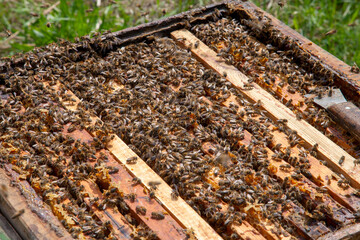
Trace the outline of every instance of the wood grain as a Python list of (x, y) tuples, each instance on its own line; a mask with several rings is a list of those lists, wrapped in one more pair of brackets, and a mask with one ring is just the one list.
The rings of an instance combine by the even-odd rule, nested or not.
[[(257, 81), (260, 79), (262, 79), (270, 72), (257, 69), (258, 62), (249, 61), (252, 62), (251, 67), (252, 71), (256, 72), (261, 77), (257, 78), (255, 78), (260, 86), (280, 99), (281, 102), (294, 108), (295, 108), (294, 112), (297, 113), (307, 115), (306, 111), (308, 107), (308, 104), (304, 104), (306, 101), (305, 97), (299, 92), (295, 92), (289, 91), (288, 85), (289, 86), (287, 77), (281, 74), (276, 73), (271, 70), (272, 76), (274, 77), (275, 81), (269, 84), (263, 80)], [(345, 130), (337, 124), (330, 123), (325, 131), (330, 135), (332, 140), (350, 154), (350, 155), (355, 156), (357, 155), (355, 150), (357, 146), (356, 143), (353, 143), (350, 141), (352, 137), (346, 134)], [(266, 49), (266, 45), (258, 41), (255, 37), (249, 36), (250, 42), (257, 44), (260, 49)], [(223, 41), (222, 41), (215, 44), (218, 52), (222, 49), (226, 48), (227, 44)], [(233, 56), (235, 61), (240, 60), (237, 55), (230, 51)], [(318, 127), (323, 128), (320, 123), (315, 123)], [(244, 66), (245, 63), (250, 63), (247, 61), (241, 65)], [(261, 66), (265, 66), (264, 62)], [(220, 20), (224, 21), (225, 19)]]
[[(313, 176), (312, 181), (319, 186), (323, 186), (327, 189), (329, 194), (338, 202), (350, 210), (355, 211), (360, 210), (360, 203), (359, 198), (353, 195), (355, 189), (351, 187), (345, 189), (340, 187), (337, 183), (337, 181), (334, 177), (334, 172), (330, 169), (324, 165), (311, 155), (308, 155), (307, 159), (310, 161), (311, 166), (308, 170), (311, 174)], [(285, 134), (277, 131), (274, 135), (274, 142), (282, 144), (281, 152), (284, 152), (286, 148), (290, 146), (287, 139)], [(296, 147), (290, 148), (291, 154), (300, 157), (300, 149), (297, 145)]]
[(354, 98), (353, 100), (359, 100), (360, 96), (360, 74), (351, 72), (350, 69), (351, 67), (339, 59), (297, 32), (270, 14), (264, 11), (251, 2), (249, 1), (244, 3), (238, 4), (232, 4), (234, 3), (227, 4), (232, 13), (238, 11), (242, 12), (246, 12), (246, 14), (254, 18), (258, 18), (255, 16), (264, 15), (263, 19), (268, 18), (272, 26), (285, 36), (296, 40), (297, 43), (304, 52), (310, 54), (312, 58), (316, 59), (325, 69), (329, 70), (339, 77), (339, 80), (335, 83), (340, 86), (343, 92)]
[[(184, 228), (193, 230), (195, 237), (199, 239), (222, 239), (209, 224), (196, 213), (181, 197), (174, 201), (171, 196), (172, 190), (168, 184), (158, 175), (138, 156), (116, 135), (114, 135), (114, 139), (108, 143), (107, 148), (119, 163), (123, 165), (132, 176), (141, 179), (143, 185), (150, 191), (149, 181), (156, 181), (160, 183), (155, 193), (156, 198), (174, 219)], [(73, 111), (77, 110), (77, 104), (80, 103), (80, 99), (75, 94), (68, 90), (66, 93), (70, 95), (76, 102), (64, 103), (66, 108)], [(137, 157), (138, 159), (136, 164), (128, 164), (126, 160), (131, 157)], [(63, 86), (59, 83), (55, 86), (47, 86), (54, 91), (58, 88)], [(102, 122), (97, 116), (91, 117), (92, 122), (98, 121)]]
[[(37, 200), (35, 191), (32, 188), (26, 181), (21, 181), (15, 180), (17, 173), (11, 170), (10, 165), (8, 168), (8, 173), (13, 177), (9, 177), (4, 169), (0, 168), (0, 183), (7, 187), (6, 192), (2, 191), (0, 195), (0, 205), (1, 211), (14, 227), (23, 239), (36, 239), (40, 240), (53, 239), (73, 239), (70, 235), (63, 227), (60, 223), (51, 213), (51, 211), (44, 206), (38, 206), (44, 203)], [(23, 210), (25, 212), (18, 217), (12, 218), (17, 212)], [(10, 186), (11, 181), (14, 181), (18, 188)], [(35, 212), (39, 213), (46, 220), (42, 220)], [(24, 195), (28, 195), (30, 199), (26, 199)], [(18, 190), (23, 188), (23, 193)]]
[[(157, 220), (151, 218), (151, 212), (163, 212), (166, 210), (155, 200), (150, 201), (149, 196), (144, 190), (144, 188), (141, 184), (133, 185), (132, 181), (132, 177), (122, 165), (120, 165), (109, 151), (101, 151), (108, 157), (108, 161), (103, 163), (107, 167), (117, 168), (118, 172), (110, 174), (109, 178), (111, 179), (111, 186), (119, 189), (124, 195), (124, 200), (128, 206), (132, 215), (147, 226), (154, 232), (156, 233), (159, 238), (165, 240), (178, 239), (182, 239), (186, 238), (185, 234), (181, 225), (168, 215), (160, 222)], [(120, 237), (122, 235), (126, 237), (131, 231), (127, 225), (127, 221), (121, 219), (125, 218), (114, 208), (111, 210), (107, 209), (107, 216), (101, 217), (105, 220), (107, 218), (111, 221), (113, 226), (119, 228), (118, 230), (114, 229)], [(85, 130), (76, 130), (73, 132), (65, 134), (72, 136), (76, 140), (80, 140), (81, 142), (90, 143), (93, 141), (93, 137)], [(101, 200), (103, 197), (95, 183), (91, 182), (83, 182), (87, 193), (96, 196)], [(136, 206), (142, 206), (146, 208), (147, 212), (144, 216), (136, 213)], [(134, 201), (130, 201), (126, 196), (130, 194), (136, 194), (136, 197)], [(102, 215), (101, 211), (97, 211), (94, 207), (94, 212)], [(90, 163), (94, 166), (96, 162)]]
[(132, 231), (129, 225), (124, 216), (120, 213), (114, 208), (107, 207), (107, 209), (103, 210), (98, 210), (95, 205), (94, 207), (91, 203), (89, 199), (91, 198), (98, 197), (101, 202), (103, 200), (103, 196), (100, 190), (95, 183), (89, 180), (90, 181), (82, 181), (81, 183), (84, 187), (87, 195), (84, 200), (88, 206), (100, 220), (104, 223), (108, 221), (112, 224), (113, 228), (112, 229), (114, 236), (118, 239), (131, 239), (130, 234)]
[[(248, 78), (232, 65), (225, 64), (224, 59), (218, 57), (216, 53), (194, 36), (193, 34), (186, 30), (179, 30), (171, 33), (171, 35), (178, 43), (184, 47), (194, 46), (195, 42), (199, 41), (199, 44), (197, 48), (192, 48), (191, 50), (195, 57), (205, 65), (222, 75), (226, 73), (226, 79), (232, 83), (237, 88), (249, 99), (254, 102), (261, 101), (262, 103), (262, 108), (266, 110), (271, 118), (275, 120), (282, 119), (286, 119), (289, 128), (297, 131), (298, 135), (304, 140), (307, 146), (312, 146), (318, 143), (318, 152), (328, 163), (334, 170), (344, 175), (350, 182), (353, 187), (360, 188), (360, 173), (355, 172), (353, 163), (355, 159), (345, 151), (304, 120), (297, 120), (295, 114), (257, 84), (253, 83), (251, 89), (247, 88)], [(345, 156), (346, 161), (343, 166), (340, 166), (338, 162), (342, 156)]]
[(360, 223), (357, 223), (350, 226), (347, 226), (336, 231), (325, 235), (318, 238), (318, 240), (346, 240), (350, 239), (355, 240), (359, 240), (360, 238)]

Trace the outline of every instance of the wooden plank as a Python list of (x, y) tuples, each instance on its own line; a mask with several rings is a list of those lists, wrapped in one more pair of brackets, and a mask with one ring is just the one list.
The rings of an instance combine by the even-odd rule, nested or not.
[(316, 226), (311, 228), (307, 226), (304, 225), (302, 216), (305, 214), (304, 210), (296, 205), (291, 203), (292, 208), (288, 210), (285, 210), (284, 213), (286, 220), (297, 227), (297, 229), (298, 233), (306, 239), (317, 239), (318, 237), (327, 233), (331, 233), (331, 231), (321, 222), (320, 221), (316, 222)]
[(355, 223), (357, 224), (352, 224), (354, 225), (344, 227), (336, 231), (325, 235), (318, 238), (318, 240), (343, 240), (354, 239), (352, 240), (358, 239), (356, 240), (360, 239), (360, 223)]
[[(175, 201), (171, 196), (172, 190), (162, 178), (160, 177), (116, 135), (114, 135), (114, 139), (109, 142), (107, 148), (116, 159), (120, 163), (125, 166), (128, 172), (133, 176), (139, 178), (147, 189), (150, 190), (149, 182), (156, 181), (160, 183), (155, 193), (156, 198), (169, 213), (174, 218), (185, 228), (193, 231), (195, 236), (199, 239), (222, 239), (209, 224), (196, 213), (183, 199), (179, 198)], [(66, 108), (73, 111), (77, 110), (77, 104), (80, 103), (80, 99), (70, 91), (66, 91), (76, 102), (71, 102), (68, 104), (64, 103)], [(137, 157), (138, 159), (137, 164), (128, 164), (126, 160), (132, 157)], [(51, 86), (45, 83), (51, 89), (55, 91), (62, 85), (59, 82), (57, 86)], [(103, 122), (97, 117), (91, 117), (93, 123), (97, 121)]]
[[(350, 186), (347, 188), (343, 188), (338, 185), (333, 176), (335, 173), (311, 155), (304, 149), (298, 145), (291, 147), (288, 139), (285, 133), (281, 132), (278, 130), (274, 130), (276, 127), (272, 124), (270, 122), (266, 122), (267, 127), (272, 130), (273, 137), (272, 142), (273, 147), (278, 144), (282, 144), (279, 150), (285, 154), (286, 149), (290, 149), (290, 156), (300, 158), (300, 151), (307, 152), (307, 158), (310, 162), (311, 166), (308, 170), (313, 177), (308, 179), (317, 185), (325, 187), (330, 195), (332, 197), (339, 203), (347, 208), (352, 211), (356, 211), (360, 209), (360, 203), (359, 198), (353, 194), (357, 191)], [(229, 107), (231, 104), (240, 106), (239, 107), (238, 111), (245, 110), (245, 107), (238, 104), (235, 97), (232, 94), (223, 104)], [(275, 167), (276, 165), (279, 170), (279, 165), (287, 163), (283, 161), (279, 162), (269, 158), (269, 161), (274, 163)], [(273, 151), (267, 148), (268, 153), (270, 156), (274, 154)], [(260, 116), (252, 116), (252, 119), (259, 119)], [(243, 118), (244, 121), (247, 121), (247, 117), (246, 114)], [(245, 134), (244, 144), (246, 144), (246, 138), (247, 134)], [(315, 193), (317, 190), (311, 187)], [(289, 171), (289, 174), (293, 171)]]
[[(149, 195), (142, 185), (143, 184), (138, 184), (134, 185), (132, 181), (133, 177), (128, 173), (124, 166), (119, 164), (110, 152), (106, 151), (101, 152), (108, 157), (108, 161), (103, 163), (105, 167), (113, 168), (117, 168), (118, 172), (109, 174), (111, 187), (115, 187), (124, 194), (125, 199), (124, 200), (127, 204), (133, 216), (135, 216), (138, 220), (142, 222), (154, 232), (155, 232), (160, 239), (183, 239), (186, 237), (181, 225), (168, 215), (160, 222), (157, 220), (151, 218), (151, 212), (167, 212), (157, 201), (149, 199)], [(126, 236), (130, 230), (126, 225), (126, 221), (121, 221), (121, 214), (116, 211), (108, 211), (107, 215), (110, 221), (115, 223), (112, 225), (122, 229), (118, 233)], [(81, 142), (90, 143), (93, 141), (93, 137), (85, 130), (77, 130), (66, 134), (72, 137), (76, 140), (80, 140)], [(96, 195), (101, 200), (103, 197), (95, 183), (88, 182), (84, 182), (84, 185), (87, 190), (86, 192), (92, 195)], [(136, 209), (137, 206), (145, 207), (147, 210), (145, 215), (137, 214)], [(135, 194), (136, 198), (132, 201), (125, 197), (131, 194)], [(67, 131), (68, 126), (66, 126), (63, 132)], [(113, 219), (120, 221), (121, 222), (113, 222)], [(96, 162), (91, 162), (92, 166), (94, 166)], [(100, 210), (98, 214), (103, 215)], [(95, 208), (93, 212), (97, 212)], [(105, 219), (107, 217), (101, 216)]]
[(5, 240), (22, 240), (22, 239), (11, 224), (10, 223), (0, 211), (0, 239)]
[[(186, 30), (179, 30), (171, 33), (171, 35), (178, 43), (184, 47), (194, 46), (197, 41), (199, 43), (197, 48), (190, 49), (195, 56), (197, 58), (207, 66), (213, 69), (217, 72), (222, 75), (226, 73), (226, 79), (228, 80), (243, 93), (244, 96), (255, 102), (260, 101), (262, 102), (262, 107), (267, 111), (271, 118), (276, 119), (286, 119), (288, 127), (297, 131), (298, 135), (306, 142), (307, 146), (312, 146), (318, 143), (318, 153), (328, 162), (329, 166), (333, 168), (338, 172), (344, 175), (350, 182), (353, 187), (360, 188), (360, 174), (354, 171), (354, 158), (304, 120), (297, 120), (295, 114), (258, 85), (254, 83), (251, 89), (246, 88), (246, 84), (248, 84), (248, 78), (233, 66), (224, 63), (223, 59), (217, 56), (217, 54), (193, 35), (193, 34)], [(346, 161), (343, 166), (339, 165), (338, 160), (343, 156), (345, 156)]]
[[(37, 197), (35, 192), (29, 184), (25, 181), (16, 180), (9, 177), (4, 169), (0, 169), (0, 183), (6, 185), (6, 190), (3, 189), (0, 195), (0, 205), (1, 211), (4, 215), (16, 229), (21, 237), (25, 239), (73, 239), (56, 218), (52, 215), (50, 210), (43, 206), (43, 202)], [(13, 217), (20, 211), (25, 211), (19, 217)], [(19, 189), (10, 185), (13, 180), (15, 185), (18, 185)], [(16, 173), (12, 170), (12, 175), (16, 177)], [(43, 220), (38, 216), (42, 216)], [(27, 195), (28, 199), (24, 196)], [(18, 190), (22, 188), (22, 191)]]
[(232, 12), (238, 10), (243, 12), (244, 10), (250, 17), (256, 18), (260, 15), (264, 16), (263, 19), (269, 19), (272, 26), (285, 36), (295, 39), (298, 45), (305, 53), (309, 53), (312, 57), (320, 62), (325, 68), (330, 70), (336, 74), (341, 80), (336, 83), (343, 87), (342, 90), (359, 100), (360, 80), (360, 74), (357, 74), (350, 71), (350, 66), (345, 63), (339, 59), (297, 32), (270, 14), (266, 12), (258, 7), (253, 3), (249, 1), (249, 2), (238, 4), (229, 4), (228, 6)]
[[(309, 154), (308, 154), (307, 158), (312, 166), (308, 170), (314, 178), (310, 179), (315, 182), (317, 185), (325, 187), (330, 195), (341, 204), (346, 207), (352, 211), (360, 210), (360, 202), (358, 197), (354, 196), (356, 190), (352, 187), (346, 188), (341, 188), (337, 183), (339, 182), (333, 177), (334, 173), (331, 170), (322, 164), (315, 158)], [(286, 139), (285, 133), (277, 132), (274, 135), (274, 142), (282, 144), (280, 149), (283, 153), (285, 150), (283, 149), (290, 147), (290, 145)], [(300, 149), (297, 145), (296, 147), (290, 148), (291, 154), (300, 157)]]
[(100, 220), (104, 223), (108, 221), (113, 225), (112, 230), (114, 234), (113, 236), (119, 239), (130, 239), (130, 234), (132, 231), (129, 225), (124, 216), (120, 213), (114, 208), (109, 208), (102, 210), (96, 209), (98, 208), (91, 203), (90, 198), (95, 198), (95, 197), (99, 198), (99, 201), (103, 201), (104, 199), (102, 194), (100, 190), (94, 182), (88, 181), (81, 181), (81, 185), (85, 186), (85, 194), (87, 195), (84, 200), (88, 206)]
[[(306, 101), (300, 92), (290, 92), (288, 88), (289, 84), (287, 82), (287, 76), (283, 74), (279, 74), (275, 69), (271, 70), (271, 73), (275, 80), (269, 84), (262, 80), (267, 78), (265, 77), (270, 72), (263, 70), (259, 70), (258, 67), (259, 62), (254, 59), (241, 63), (237, 61), (238, 57), (234, 53), (234, 49), (228, 53), (234, 55), (234, 61), (243, 66), (250, 63), (251, 75), (253, 76), (252, 72), (256, 72), (260, 76), (255, 78), (258, 84), (265, 89), (281, 99), (284, 104), (288, 104), (296, 109), (294, 112), (302, 113), (304, 114), (308, 108), (308, 104), (304, 104)], [(339, 128), (335, 124), (330, 122), (329, 127), (325, 128), (318, 123), (317, 126), (323, 129), (328, 133), (330, 133), (335, 136), (331, 138), (336, 144), (340, 146), (352, 156), (356, 156), (354, 149), (357, 148), (355, 144), (350, 142), (351, 136), (347, 136), (345, 131)], [(266, 49), (265, 45), (248, 34), (249, 43), (250, 42), (257, 44), (260, 49)], [(215, 43), (215, 45), (219, 51), (224, 48), (226, 48), (229, 44), (229, 42), (221, 41), (222, 42)], [(265, 67), (265, 62), (261, 65)], [(225, 22), (225, 19), (220, 20)], [(310, 119), (311, 122), (313, 119)]]
[[(247, 221), (243, 221), (241, 225), (239, 224), (233, 224), (233, 222), (230, 226), (230, 230), (231, 230), (235, 233), (242, 239), (248, 239), (246, 240), (255, 239), (265, 239), (264, 237), (263, 235), (248, 222)], [(271, 240), (280, 239), (286, 240), (288, 238), (280, 238), (274, 234), (272, 234), (271, 229), (275, 226), (270, 226), (271, 224), (266, 225), (268, 226), (262, 226), (262, 232), (267, 234), (265, 235), (269, 236), (266, 239), (273, 239)], [(119, 85), (118, 83), (113, 82), (112, 81), (111, 86), (115, 91), (119, 89), (123, 89), (124, 87), (123, 85)], [(213, 181), (209, 175), (207, 181), (210, 183), (216, 188), (218, 188), (218, 183), (217, 181)], [(227, 209), (229, 204), (223, 203), (222, 204), (223, 207), (221, 211), (225, 213), (225, 209)], [(171, 86), (171, 88), (175, 91), (176, 91), (181, 87), (180, 85), (177, 89)], [(209, 153), (205, 151), (205, 155)]]
[[(119, 239), (130, 239), (130, 234), (132, 230), (130, 225), (122, 214), (118, 212), (116, 208), (112, 208), (108, 207), (104, 210), (100, 210), (95, 206), (91, 203), (90, 198), (98, 198), (100, 203), (104, 200), (103, 195), (98, 187), (96, 183), (88, 179), (89, 180), (83, 180), (80, 182), (84, 189), (82, 193), (84, 197), (84, 201), (89, 209), (91, 209), (94, 215), (104, 224), (106, 222), (110, 222), (112, 226), (110, 229), (114, 238)], [(62, 132), (64, 136), (70, 136), (77, 140), (83, 140), (81, 141), (89, 143), (92, 138), (89, 134), (90, 138), (84, 140), (84, 133), (88, 133), (84, 130), (76, 130), (70, 133), (68, 130), (71, 124), (66, 124), (64, 127)], [(68, 167), (69, 162), (71, 161), (71, 157), (65, 157), (66, 161)], [(69, 168), (64, 168), (63, 171), (65, 171)], [(93, 165), (96, 163), (92, 161)]]
[(237, 224), (232, 224), (231, 229), (233, 231), (238, 234), (241, 239), (248, 240), (263, 240), (267, 239), (262, 235), (247, 222), (245, 220), (241, 225)]
[[(250, 222), (252, 219), (252, 215), (256, 213), (259, 217), (263, 217), (258, 212), (254, 211), (250, 212), (251, 211), (245, 211), (247, 214), (247, 218), (243, 221), (241, 225), (232, 223), (230, 229), (239, 235), (243, 239), (263, 239), (276, 240), (280, 239), (282, 240), (286, 240), (290, 239), (290, 235), (287, 237), (283, 235), (278, 236), (272, 232), (278, 230), (272, 222), (267, 222), (263, 224), (253, 224)], [(202, 145), (201, 150), (206, 154), (213, 158), (214, 156), (209, 153), (209, 149), (216, 149), (216, 145), (212, 142), (203, 142)], [(216, 189), (220, 188), (218, 183), (220, 179), (219, 177), (215, 177), (213, 174), (209, 174), (205, 180), (212, 185)], [(226, 203), (221, 203), (223, 213), (230, 206)], [(208, 171), (214, 173), (214, 168)], [(267, 219), (263, 218), (261, 219), (265, 221)], [(280, 230), (285, 231), (284, 229), (280, 228)]]
[[(230, 229), (235, 233), (242, 239), (265, 239), (259, 232), (246, 221), (243, 221), (243, 224), (239, 225), (240, 224), (231, 224)], [(122, 168), (121, 167), (120, 171), (112, 176), (116, 178), (115, 182), (120, 183), (124, 192), (135, 192), (140, 195), (145, 193), (136, 190), (137, 186), (133, 186), (127, 189), (127, 185), (123, 176), (119, 178), (115, 177), (121, 172)], [(280, 239), (285, 240), (289, 238), (280, 238), (271, 232), (270, 230), (274, 231), (275, 227), (268, 224), (262, 227), (262, 231), (267, 233), (267, 235), (272, 237), (266, 238), (275, 240)], [(149, 203), (148, 201), (143, 201), (144, 197), (141, 196), (135, 200), (142, 202), (141, 205), (146, 206), (147, 210), (153, 208)], [(110, 82), (112, 90), (114, 91), (125, 88), (124, 86), (119, 84), (115, 82)], [(114, 160), (112, 156), (108, 156), (109, 158), (109, 162), (105, 164), (108, 166), (114, 166), (118, 165)], [(227, 203), (222, 203), (223, 207), (221, 211), (225, 213), (225, 209), (229, 208)], [(84, 133), (81, 133), (83, 140), (90, 141), (92, 137), (84, 137)], [(169, 227), (167, 227), (161, 224), (162, 229), (172, 229)], [(131, 209), (133, 203), (128, 201), (128, 203)], [(77, 139), (76, 135), (80, 135), (75, 133), (73, 138)], [(144, 222), (145, 220), (152, 220), (145, 216)], [(217, 183), (213, 182), (213, 186), (216, 187)], [(179, 90), (173, 88), (174, 92), (175, 91)], [(143, 216), (139, 215), (140, 218), (144, 218)], [(176, 240), (178, 238), (172, 237)], [(135, 210), (135, 205), (133, 207)], [(166, 233), (169, 235), (169, 232)], [(127, 181), (130, 182), (130, 180)]]

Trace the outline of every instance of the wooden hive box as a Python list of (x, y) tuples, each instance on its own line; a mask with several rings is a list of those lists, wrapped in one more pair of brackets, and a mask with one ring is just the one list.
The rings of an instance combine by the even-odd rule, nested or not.
[(61, 42), (38, 49), (19, 58), (6, 60), (0, 66), (0, 111), (1, 211), (23, 239), (133, 239), (346, 239), (359, 237), (360, 207), (359, 142), (310, 101), (304, 94), (329, 94), (332, 88), (340, 88), (348, 100), (358, 105), (360, 74), (352, 72), (350, 67), (259, 8), (249, 2), (226, 2), (194, 10), (161, 20), (116, 32), (92, 37), (84, 37), (76, 43)]

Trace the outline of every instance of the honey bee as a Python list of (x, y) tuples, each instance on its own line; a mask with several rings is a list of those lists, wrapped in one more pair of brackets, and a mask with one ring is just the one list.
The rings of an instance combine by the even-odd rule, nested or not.
[(144, 216), (146, 215), (146, 211), (147, 211), (145, 207), (141, 206), (136, 206), (136, 213), (140, 214)]
[(115, 167), (109, 167), (111, 168), (107, 167), (109, 170), (109, 174), (115, 174), (119, 172), (119, 168)]
[(360, 73), (360, 69), (355, 62), (354, 62), (352, 66), (351, 67), (350, 71), (354, 73)]
[(348, 189), (350, 187), (349, 182), (349, 181), (343, 178), (341, 179), (339, 179), (337, 183), (338, 186), (344, 189)]
[(199, 40), (197, 40), (194, 45), (194, 48), (197, 49), (199, 45), (200, 41), (199, 43)]
[(131, 158), (126, 159), (126, 163), (129, 164), (136, 164), (137, 162), (137, 158), (138, 160), (137, 156), (132, 156), (134, 157), (129, 157)]
[(342, 156), (339, 161), (339, 163), (338, 161), (339, 165), (341, 165), (342, 166), (345, 160), (345, 156)]
[(162, 183), (158, 181), (149, 181), (148, 184), (150, 187), (151, 188), (155, 190), (158, 188), (156, 187)]
[(163, 213), (161, 212), (151, 212), (151, 218), (157, 220), (163, 220), (165, 217)]
[(74, 132), (76, 130), (76, 126), (74, 125), (70, 125), (68, 129), (67, 130), (68, 133)]
[(291, 165), (289, 164), (281, 164), (279, 167), (280, 170), (286, 171), (290, 171), (291, 167)]
[(278, 1), (278, 4), (281, 8), (284, 7), (285, 4), (284, 1)]
[(354, 160), (354, 164), (355, 168), (359, 163), (360, 165), (360, 159), (356, 159)]
[(136, 194), (135, 193), (131, 193), (125, 196), (127, 197), (125, 198), (129, 199), (130, 202), (135, 202), (136, 196)]
[(336, 29), (331, 29), (333, 30), (329, 30), (329, 31), (325, 33), (325, 36), (332, 35), (338, 32), (337, 31)]

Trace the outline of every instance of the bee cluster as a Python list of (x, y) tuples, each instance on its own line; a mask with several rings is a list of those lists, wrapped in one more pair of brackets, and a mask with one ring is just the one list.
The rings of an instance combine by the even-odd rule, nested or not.
[[(57, 92), (52, 92), (37, 77), (45, 72), (45, 68), (23, 68), (15, 68), (11, 74), (9, 70), (4, 86), (0, 84), (0, 163), (2, 167), (8, 167), (19, 175), (19, 181), (28, 181), (32, 187), (45, 203), (50, 206), (53, 213), (74, 238), (83, 239), (89, 238), (106, 239), (115, 239), (112, 233), (113, 227), (109, 221), (102, 221), (96, 213), (109, 207), (117, 209), (125, 218), (127, 223), (133, 231), (131, 235), (135, 238), (157, 239), (157, 235), (136, 219), (135, 215), (131, 213), (125, 201), (129, 196), (123, 194), (121, 190), (107, 182), (108, 187), (103, 187), (104, 177), (120, 171), (115, 167), (108, 167), (104, 165), (108, 158), (104, 151), (104, 146), (108, 140), (109, 130), (104, 126), (95, 125), (98, 135), (90, 142), (85, 142), (77, 139), (76, 131), (84, 130), (87, 123), (91, 122), (90, 115), (81, 109), (75, 112), (66, 110), (60, 101), (58, 96), (70, 102), (74, 100), (61, 89)], [(83, 181), (98, 182), (98, 186), (103, 191), (104, 198), (94, 197), (89, 198), (89, 203), (84, 199), (88, 196), (88, 191), (84, 188)], [(13, 219), (22, 214), (15, 213)], [(41, 212), (35, 212), (43, 219)], [(17, 185), (17, 181), (13, 181), (13, 185)]]
[(271, 27), (270, 19), (265, 16), (258, 13), (258, 19), (245, 19), (237, 20), (229, 17), (221, 19), (215, 22), (197, 25), (192, 28), (192, 32), (201, 40), (213, 49), (228, 63), (235, 66), (241, 71), (280, 100), (288, 107), (295, 112), (298, 119), (304, 119), (328, 136), (334, 141), (338, 141), (337, 137), (342, 135), (346, 143), (344, 149), (355, 157), (359, 157), (359, 150), (356, 146), (358, 145), (356, 140), (348, 136), (344, 131), (340, 131), (324, 109), (320, 109), (312, 103), (312, 99), (303, 96), (307, 94), (321, 98), (327, 95), (331, 97), (335, 83), (336, 76), (332, 72), (321, 66), (319, 62), (313, 59), (310, 54), (302, 50), (295, 40), (283, 35), (279, 30)]
[[(261, 108), (261, 102), (250, 103), (224, 77), (205, 67), (193, 58), (188, 51), (177, 46), (173, 40), (165, 37), (151, 37), (143, 42), (129, 45), (116, 49), (117, 42), (85, 39), (81, 42), (74, 44), (63, 42), (59, 45), (50, 45), (25, 56), (24, 66), (12, 68), (10, 63), (6, 73), (1, 76), (4, 83), (0, 89), (3, 100), (0, 105), (1, 165), (13, 164), (13, 169), (19, 173), (22, 179), (27, 180), (74, 237), (112, 238), (110, 222), (100, 222), (91, 206), (103, 210), (110, 205), (117, 208), (136, 232), (136, 238), (157, 238), (155, 234), (138, 222), (128, 208), (125, 198), (131, 201), (136, 199), (135, 195), (123, 196), (121, 189), (110, 184), (105, 176), (116, 173), (118, 169), (104, 166), (108, 157), (103, 153), (113, 133), (117, 135), (173, 188), (172, 197), (174, 201), (180, 196), (225, 239), (239, 239), (232, 227), (246, 221), (260, 229), (264, 222), (275, 225), (274, 235), (299, 237), (298, 233), (281, 213), (293, 208), (302, 210), (294, 214), (302, 224), (310, 226), (319, 220), (330, 229), (340, 228), (343, 223), (338, 221), (337, 210), (347, 211), (323, 199), (331, 199), (326, 191), (319, 187), (320, 197), (313, 199), (311, 193), (300, 187), (304, 177), (311, 178), (310, 165), (307, 158), (311, 151), (316, 156), (316, 149), (301, 152), (300, 156), (293, 156), (290, 147), (284, 149), (274, 140), (273, 129), (286, 134), (292, 148), (300, 143), (296, 133), (286, 128), (286, 120), (272, 121)], [(217, 50), (217, 44), (224, 44), (219, 54), (255, 79), (269, 85), (277, 80), (274, 76), (287, 79), (283, 84), (289, 91), (300, 92), (319, 91), (314, 87), (320, 82), (329, 84), (327, 77), (319, 80), (295, 64), (284, 54), (267, 44), (263, 49), (248, 33), (245, 26), (227, 18), (215, 23), (199, 25), (192, 29), (200, 39)], [(88, 195), (81, 182), (89, 179), (97, 183), (103, 194), (103, 200), (93, 197), (88, 204), (83, 198)], [(97, 133), (92, 142), (84, 143), (70, 134), (79, 129)], [(145, 207), (138, 205), (135, 210), (138, 215), (149, 215), (160, 223), (165, 217), (161, 211), (148, 213)], [(76, 111), (67, 111), (63, 105), (64, 100), (70, 104), (75, 101), (65, 90), (70, 89), (81, 101)], [(149, 198), (155, 197), (157, 182), (152, 182)], [(45, 82), (52, 87), (59, 82), (63, 85), (56, 92), (47, 88)], [(97, 116), (102, 120), (89, 127), (90, 116)], [(271, 163), (270, 159), (287, 162), (277, 168)], [(138, 159), (134, 157), (126, 160), (127, 164), (136, 165)], [(289, 177), (281, 178), (276, 175), (278, 171), (289, 173)], [(140, 184), (140, 179), (133, 178), (134, 185)], [(328, 120), (324, 112), (318, 119)], [(345, 179), (339, 178), (345, 186), (349, 186)], [(75, 50), (74, 45), (80, 46), (82, 50)]]

